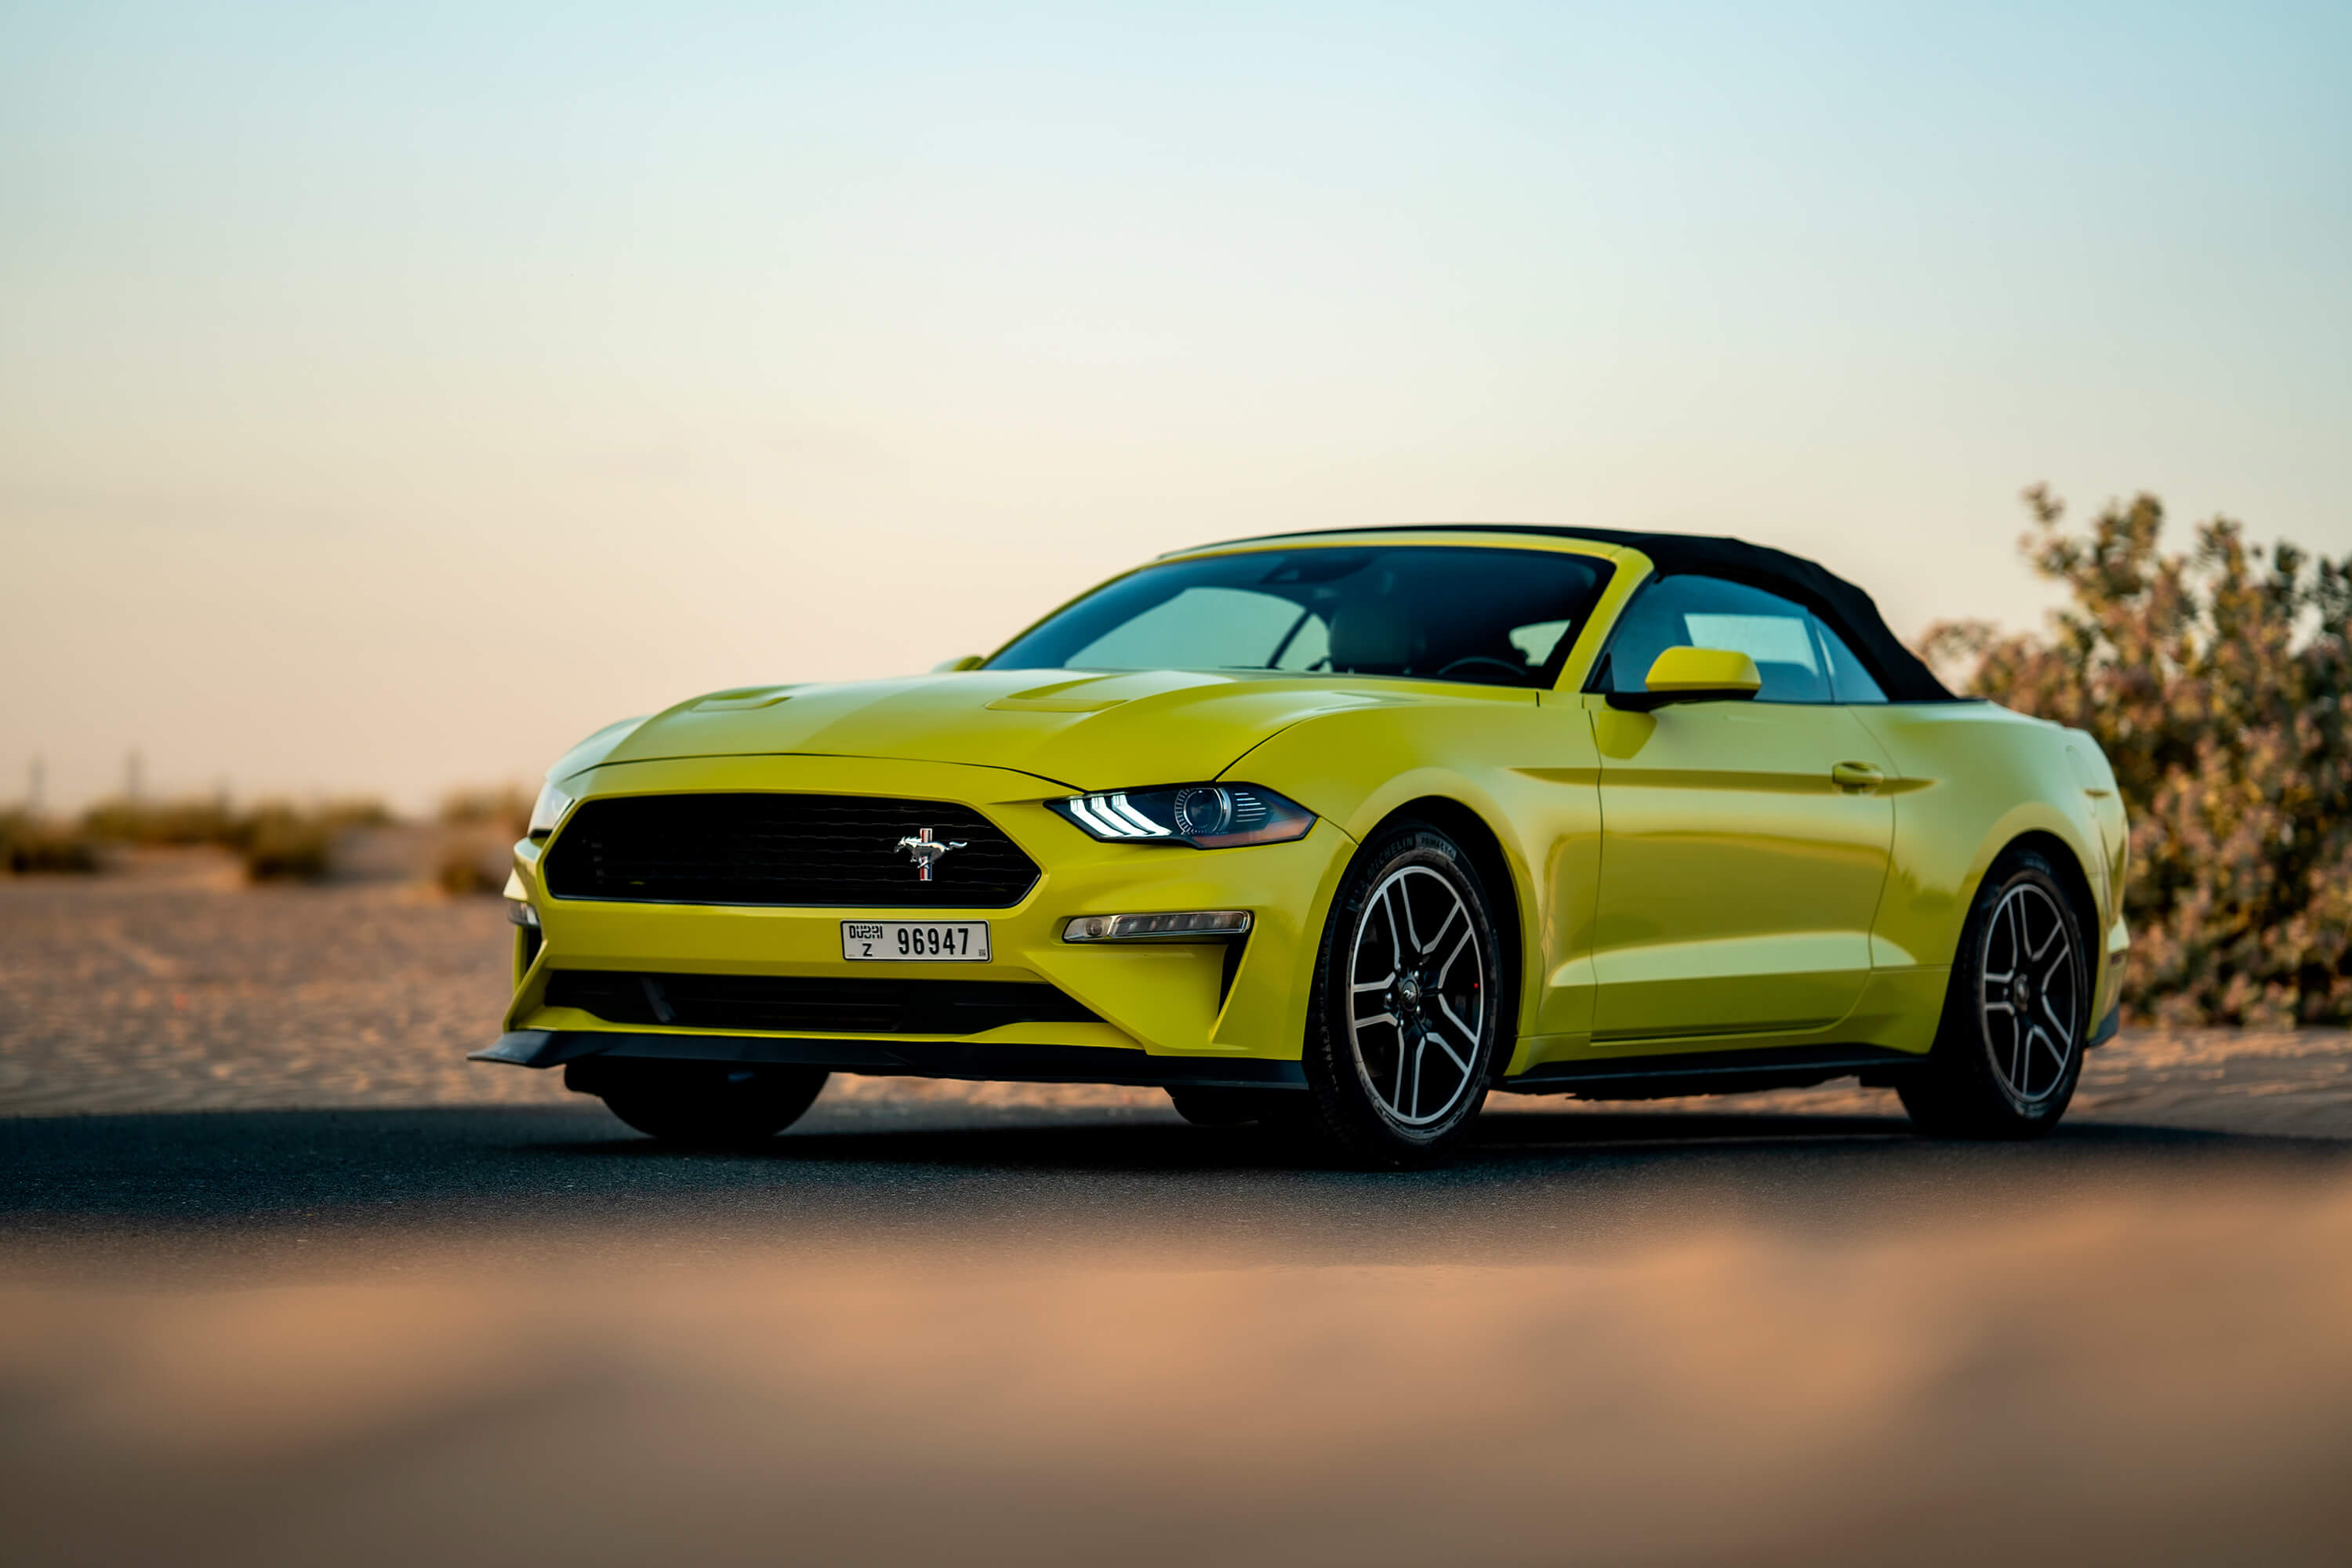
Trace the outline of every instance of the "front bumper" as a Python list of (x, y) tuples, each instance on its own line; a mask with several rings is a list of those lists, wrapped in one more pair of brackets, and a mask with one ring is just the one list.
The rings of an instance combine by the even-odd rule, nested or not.
[[(858, 795), (957, 802), (988, 816), (1039, 865), (1041, 876), (1011, 908), (759, 907), (646, 903), (551, 898), (540, 881), (540, 846), (517, 845), (514, 889), (539, 916), (536, 932), (517, 934), (515, 990), (500, 1041), (474, 1058), (544, 1068), (593, 1055), (813, 1064), (845, 1071), (976, 1079), (1255, 1086), (1296, 1081), (1321, 922), (1354, 843), (1327, 821), (1294, 843), (1213, 850), (1095, 841), (1044, 805), (1071, 792), (1024, 773), (959, 764), (808, 756), (687, 759), (604, 765), (564, 783), (573, 796), (744, 791)], [(558, 969), (884, 980), (997, 980), (1051, 984), (1095, 1015), (1097, 1021), (1015, 1023), (967, 1036), (743, 1033), (624, 1025), (545, 1000), (548, 976)], [(849, 963), (841, 956), (840, 922), (866, 919), (985, 920), (991, 924), (991, 963)], [(1253, 926), (1235, 954), (1225, 942), (1070, 943), (1061, 934), (1073, 915), (1246, 909)]]

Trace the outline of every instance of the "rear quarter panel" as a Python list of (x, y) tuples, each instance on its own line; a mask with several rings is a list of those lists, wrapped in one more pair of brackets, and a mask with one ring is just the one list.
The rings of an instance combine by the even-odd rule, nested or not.
[[(2071, 854), (2097, 909), (2092, 951), (2119, 955), (2125, 939), (2119, 917), (2124, 818), (2106, 765), (2087, 736), (1983, 701), (1856, 708), (1895, 766), (1895, 836), (1890, 873), (1873, 930), (1874, 967), (1887, 973), (1944, 971), (1952, 963), (1970, 901), (1993, 859), (2027, 833), (2048, 834)], [(2116, 964), (2097, 963), (2092, 1016), (2103, 1017), (2116, 998)]]

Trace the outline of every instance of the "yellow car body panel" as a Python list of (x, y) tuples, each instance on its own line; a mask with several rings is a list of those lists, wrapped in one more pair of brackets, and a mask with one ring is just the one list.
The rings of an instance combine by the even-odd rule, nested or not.
[[(824, 978), (970, 979), (975, 965), (856, 963), (843, 958), (840, 923), (863, 919), (986, 920), (992, 932), (988, 977), (1055, 985), (1100, 1021), (1016, 1024), (962, 1037), (960, 1076), (986, 1076), (989, 1049), (1017, 1045), (1098, 1050), (1103, 1079), (1148, 1082), (1170, 1061), (1298, 1062), (1327, 915), (1359, 845), (1400, 814), (1434, 818), (1484, 861), (1488, 898), (1518, 952), (1506, 1081), (1543, 1067), (1833, 1043), (1916, 1055), (1932, 1043), (1969, 901), (1997, 855), (2032, 835), (2077, 869), (2108, 962), (2096, 965), (2092, 1017), (2107, 1018), (2117, 1003), (2125, 826), (2111, 773), (2088, 737), (1978, 701), (1851, 703), (1687, 702), (1630, 712), (1587, 690), (1615, 622), (1654, 568), (1641, 549), (1551, 535), (1435, 530), (1286, 536), (1181, 554), (1422, 543), (1581, 554), (1613, 573), (1546, 690), (1413, 678), (1223, 670), (967, 669), (879, 681), (731, 689), (599, 732), (557, 763), (550, 783), (577, 802), (640, 795), (781, 792), (952, 802), (981, 813), (1037, 864), (1041, 875), (1010, 908), (666, 905), (551, 897), (539, 872), (563, 837), (518, 844), (511, 888), (539, 923), (519, 938), (509, 1037), (695, 1032), (609, 1021), (544, 999), (555, 968)], [(1297, 841), (1211, 849), (1096, 840), (1047, 805), (1070, 795), (1220, 780), (1270, 788), (1315, 814), (1315, 826)], [(1068, 942), (1063, 928), (1076, 915), (1190, 910), (1247, 910), (1253, 924), (1235, 963), (1223, 944)]]

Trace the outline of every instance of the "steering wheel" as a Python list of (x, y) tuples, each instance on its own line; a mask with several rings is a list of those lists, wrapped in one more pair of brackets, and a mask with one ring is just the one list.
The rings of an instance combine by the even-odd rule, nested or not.
[(1528, 671), (1523, 665), (1516, 665), (1498, 657), (1474, 655), (1457, 658), (1441, 668), (1436, 673), (1437, 679), (1444, 679), (1467, 667), (1487, 666), (1502, 671), (1517, 680), (1523, 679)]

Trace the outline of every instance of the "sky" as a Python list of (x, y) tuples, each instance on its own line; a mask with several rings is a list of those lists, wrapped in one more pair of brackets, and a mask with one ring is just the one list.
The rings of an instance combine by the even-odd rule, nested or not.
[(22, 795), (37, 758), (54, 808), (115, 791), (135, 750), (151, 792), (375, 795), (418, 811), (453, 786), (526, 780), (600, 724), (726, 685), (901, 674), (992, 646), (1089, 584), (1165, 549), (1274, 530), (1436, 520), (1509, 520), (1735, 534), (1811, 555), (1872, 591), (1899, 634), (1955, 616), (2032, 626), (2051, 600), (2016, 557), (2021, 488), (2045, 479), (2086, 516), (2107, 498), (2152, 489), (2186, 528), (2214, 512), (2331, 553), (2352, 546), (2352, 6), (2287, 5), (258, 5), (0, 3), (0, 804)]

